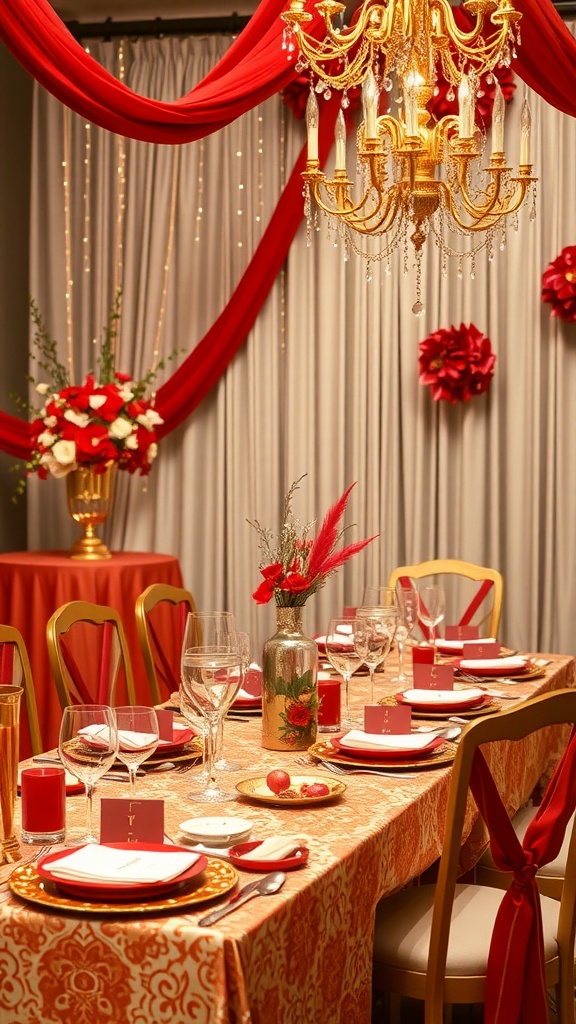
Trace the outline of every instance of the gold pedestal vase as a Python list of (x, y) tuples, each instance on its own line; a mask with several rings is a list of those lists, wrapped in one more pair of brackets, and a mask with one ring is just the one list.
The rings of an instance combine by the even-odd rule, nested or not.
[(277, 607), (277, 632), (263, 646), (262, 745), (266, 748), (276, 750), (305, 750), (316, 741), (318, 704), (317, 679), (318, 649), (316, 643), (302, 632), (302, 619), (303, 607)]
[(14, 818), (17, 790), (19, 753), (19, 736), (20, 704), (23, 691), (19, 686), (0, 684), (0, 864), (14, 862), (21, 858), (20, 846), (14, 832)]
[(112, 556), (105, 544), (95, 533), (95, 527), (105, 521), (110, 511), (117, 468), (116, 463), (110, 463), (104, 471), (97, 473), (93, 468), (87, 467), (79, 468), (69, 473), (66, 477), (68, 510), (73, 519), (83, 528), (84, 534), (74, 545), (70, 553), (71, 558), (79, 560), (93, 560), (108, 559)]

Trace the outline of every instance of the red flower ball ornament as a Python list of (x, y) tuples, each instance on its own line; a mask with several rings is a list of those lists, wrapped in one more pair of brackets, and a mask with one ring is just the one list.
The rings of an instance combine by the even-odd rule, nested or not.
[(576, 322), (576, 246), (567, 246), (562, 251), (545, 269), (542, 279), (542, 301), (551, 304), (552, 308), (551, 315), (559, 318), (566, 322)]
[(496, 356), (492, 351), (491, 342), (472, 324), (466, 326), (463, 322), (458, 329), (452, 325), (449, 330), (442, 328), (431, 334), (419, 344), (420, 383), (430, 388), (432, 397), (435, 401), (446, 400), (454, 404), (468, 401), (473, 397), (488, 391), (493, 375)]

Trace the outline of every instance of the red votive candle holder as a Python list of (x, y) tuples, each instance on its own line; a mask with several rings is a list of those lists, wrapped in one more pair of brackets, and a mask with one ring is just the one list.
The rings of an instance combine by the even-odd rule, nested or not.
[(25, 843), (40, 845), (64, 841), (65, 833), (65, 810), (66, 792), (64, 768), (55, 767), (23, 769), (21, 775), (21, 801), (22, 823), (21, 839)]
[(338, 679), (318, 679), (318, 694), (320, 701), (318, 712), (318, 732), (337, 732), (340, 730), (341, 704), (341, 681)]
[(435, 648), (430, 644), (418, 644), (412, 648), (412, 654), (413, 664), (435, 664)]

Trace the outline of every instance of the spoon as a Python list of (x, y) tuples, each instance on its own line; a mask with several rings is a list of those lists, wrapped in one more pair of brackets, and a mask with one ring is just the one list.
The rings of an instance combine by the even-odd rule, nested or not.
[(270, 895), (276, 893), (283, 885), (286, 879), (285, 872), (277, 871), (263, 877), (256, 885), (253, 889), (238, 899), (229, 901), (224, 907), (220, 908), (205, 916), (198, 921), (198, 926), (210, 926), (220, 919), (238, 908), (255, 896), (260, 895)]

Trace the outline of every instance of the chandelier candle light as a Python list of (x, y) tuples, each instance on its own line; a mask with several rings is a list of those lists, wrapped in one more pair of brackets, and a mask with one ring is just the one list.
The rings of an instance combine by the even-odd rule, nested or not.
[[(281, 15), (287, 26), (284, 44), (290, 60), (297, 49), (296, 71), (308, 70), (312, 84), (306, 111), (308, 150), (305, 179), (305, 211), (310, 224), (312, 195), (321, 210), (337, 223), (346, 259), (350, 249), (369, 260), (388, 258), (399, 245), (404, 246), (404, 269), (408, 263), (408, 233), (414, 248), (417, 274), (415, 314), (424, 313), (421, 297), (421, 260), (423, 246), (431, 231), (442, 254), (444, 274), (448, 255), (470, 259), (473, 276), (475, 254), (485, 245), (491, 260), (496, 227), (521, 208), (534, 179), (530, 153), (531, 114), (526, 98), (522, 104), (520, 153), (517, 175), (507, 166), (504, 148), (504, 99), (499, 84), (495, 89), (490, 163), (484, 170), (484, 181), (476, 183), (476, 163), (482, 156), (486, 141), (477, 107), (480, 78), (498, 67), (509, 66), (520, 38), (518, 23), (521, 17), (509, 0), (466, 0), (462, 6), (469, 23), (469, 30), (459, 28), (448, 0), (391, 0), (387, 5), (365, 0), (358, 6), (348, 27), (341, 23), (347, 7), (335, 0), (323, 0), (313, 6), (325, 23), (325, 36), (320, 40), (304, 30), (314, 16), (306, 10), (306, 0), (291, 0), (289, 9)], [(320, 170), (318, 152), (319, 106), (316, 93), (329, 99), (332, 88), (342, 91), (341, 107), (348, 109), (348, 90), (362, 84), (363, 116), (356, 138), (360, 180), (357, 190), (348, 176), (346, 164), (346, 126), (340, 109), (335, 130), (335, 167), (332, 179)], [(458, 96), (459, 113), (435, 119), (429, 110), (439, 70)], [(393, 88), (395, 81), (399, 92), (398, 116), (380, 112)], [(357, 242), (362, 236), (382, 237), (380, 251), (364, 251)], [(478, 237), (470, 246), (457, 249), (457, 235)]]

